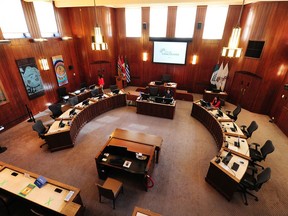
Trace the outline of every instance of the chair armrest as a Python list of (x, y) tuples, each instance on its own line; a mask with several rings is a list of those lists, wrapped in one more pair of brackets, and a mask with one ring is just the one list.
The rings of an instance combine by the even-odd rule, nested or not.
[(253, 143), (249, 144), (249, 147), (252, 146), (250, 147), (255, 146), (255, 148), (257, 151), (259, 146), (260, 148), (260, 144), (256, 143)]

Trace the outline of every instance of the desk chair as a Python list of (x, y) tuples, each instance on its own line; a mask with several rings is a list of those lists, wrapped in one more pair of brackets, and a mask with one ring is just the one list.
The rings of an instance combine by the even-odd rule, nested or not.
[(97, 97), (99, 94), (99, 90), (100, 89), (96, 88), (92, 90), (91, 89), (91, 93), (92, 97)]
[(236, 108), (233, 110), (232, 115), (231, 114), (230, 115), (231, 111), (227, 111), (227, 116), (228, 116), (235, 121), (236, 121), (238, 116), (241, 111), (241, 106), (238, 104)]
[(113, 209), (115, 209), (115, 201), (118, 196), (121, 190), (122, 194), (123, 192), (123, 183), (115, 179), (110, 178), (108, 177), (102, 186), (98, 184), (97, 185), (99, 192), (99, 201), (101, 204), (101, 196), (103, 196), (109, 199), (113, 200)]
[(246, 130), (246, 127), (248, 126), (243, 125), (242, 124), (241, 129), (244, 134), (247, 138), (247, 139), (251, 137), (254, 131), (258, 129), (258, 124), (254, 121), (252, 121)]
[[(44, 126), (42, 121), (41, 120), (37, 120), (35, 124), (32, 127), (32, 129), (38, 133), (39, 138), (43, 139), (44, 141), (45, 139), (45, 134), (48, 132), (49, 128), (49, 127), (47, 128)], [(45, 142), (44, 144), (40, 145), (40, 147), (41, 149), (43, 145), (48, 144)]]
[(59, 101), (66, 100), (64, 99), (69, 98), (68, 94), (66, 90), (66, 87), (60, 87), (56, 90), (59, 98)]
[[(271, 153), (275, 150), (275, 148), (271, 140), (267, 140), (263, 146), (259, 149), (257, 148), (261, 146), (257, 143), (252, 143), (249, 145), (250, 157), (252, 161), (253, 165), (255, 165), (261, 167), (263, 169), (265, 168), (255, 162), (262, 162), (260, 161), (265, 160), (267, 155)], [(254, 146), (254, 148), (250, 147), (253, 146)]]
[(53, 114), (49, 116), (54, 119), (58, 117), (63, 113), (61, 108), (61, 104), (59, 103), (55, 104), (53, 104), (48, 107), (49, 109), (52, 113)]
[(158, 96), (159, 90), (157, 86), (149, 86), (149, 92), (150, 96)]
[[(12, 196), (11, 196), (7, 193), (3, 191), (1, 191), (0, 194), (0, 201), (3, 205), (5, 208), (8, 215), (10, 215), (9, 205), (14, 201), (12, 200), (14, 200)], [(0, 211), (1, 213), (1, 208)]]
[(171, 75), (169, 74), (163, 74), (162, 77), (161, 81), (163, 82), (161, 83), (166, 83), (171, 82)]
[(85, 88), (87, 88), (87, 83), (86, 82), (82, 82), (81, 84), (80, 82), (80, 89)]
[(72, 97), (68, 99), (68, 103), (72, 106), (76, 106), (74, 105), (78, 104), (78, 98), (79, 97), (76, 96)]
[(271, 170), (268, 166), (268, 168), (264, 169), (261, 173), (256, 176), (255, 177), (255, 172), (252, 172), (252, 174), (249, 174), (247, 171), (244, 175), (239, 185), (240, 189), (240, 192), (242, 192), (244, 197), (244, 204), (247, 205), (248, 205), (247, 198), (247, 194), (248, 194), (255, 198), (256, 201), (258, 201), (258, 197), (246, 190), (252, 190), (256, 191), (256, 192), (260, 190), (263, 184), (267, 182), (270, 178), (271, 174)]

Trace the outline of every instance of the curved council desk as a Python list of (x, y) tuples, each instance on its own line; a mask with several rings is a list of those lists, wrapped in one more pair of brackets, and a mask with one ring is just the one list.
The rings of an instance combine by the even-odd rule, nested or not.
[[(219, 152), (210, 162), (210, 164), (205, 180), (229, 200), (231, 200), (235, 191), (237, 191), (238, 186), (248, 167), (250, 157), (249, 156), (249, 147), (246, 138), (237, 124), (224, 113), (223, 112), (223, 117), (219, 115), (217, 110), (210, 110), (204, 107), (202, 107), (199, 101), (193, 102), (193, 104), (191, 115), (193, 117), (200, 121), (210, 132), (214, 138)], [(230, 158), (227, 163), (227, 165), (224, 163), (226, 158), (228, 159), (227, 153), (231, 154)]]
[[(75, 106), (75, 114), (72, 118), (69, 114), (72, 108), (69, 109), (60, 116), (51, 126), (48, 132), (46, 133), (45, 138), (47, 144), (50, 151), (55, 151), (71, 147), (73, 147), (77, 136), (81, 129), (85, 124), (103, 113), (118, 107), (126, 106), (126, 94), (120, 93), (118, 95), (114, 95), (110, 94), (106, 94), (104, 99), (90, 98), (89, 100), (89, 104), (85, 106), (80, 103)], [(60, 127), (59, 124), (62, 119), (63, 127)]]

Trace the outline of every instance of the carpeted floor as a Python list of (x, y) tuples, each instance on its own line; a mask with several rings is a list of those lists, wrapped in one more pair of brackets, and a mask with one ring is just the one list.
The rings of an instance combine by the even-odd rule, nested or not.
[[(249, 125), (253, 119), (259, 124), (259, 128), (248, 142), (257, 142), (262, 145), (267, 139), (271, 139), (277, 149), (261, 164), (271, 167), (272, 171), (271, 180), (263, 186), (257, 194), (259, 198), (259, 203), (248, 197), (249, 206), (245, 206), (242, 201), (240, 193), (235, 193), (233, 199), (229, 202), (204, 180), (208, 169), (210, 160), (217, 154), (217, 148), (214, 139), (205, 127), (190, 115), (192, 106), (192, 102), (177, 101), (175, 116), (172, 120), (136, 114), (136, 107), (128, 106), (110, 111), (95, 118), (83, 127), (77, 137), (76, 144), (73, 148), (51, 153), (47, 150), (47, 146), (39, 147), (43, 142), (32, 129), (32, 123), (24, 122), (9, 130), (0, 134), (0, 145), (5, 146), (9, 149), (0, 155), (0, 160), (19, 167), (74, 186), (81, 189), (81, 197), (86, 208), (85, 215), (90, 216), (127, 216), (131, 215), (135, 206), (146, 208), (166, 216), (205, 215), (221, 216), (230, 215), (288, 215), (288, 174), (287, 169), (288, 139), (275, 124), (269, 122), (269, 116), (256, 114), (242, 109), (237, 121), (238, 125)], [(116, 202), (116, 209), (112, 210), (112, 201), (104, 199), (104, 203), (98, 203), (98, 193), (95, 183), (103, 183), (98, 178), (95, 162), (95, 156), (107, 140), (110, 134), (116, 128), (138, 131), (161, 136), (164, 141), (162, 147), (159, 164), (155, 165), (152, 177), (156, 185), (147, 192), (144, 191), (142, 185), (124, 176), (114, 176), (124, 182), (124, 194), (120, 194)], [(36, 115), (36, 119), (41, 119), (47, 124), (52, 122), (49, 111), (45, 111)], [(226, 103), (225, 109), (233, 110), (236, 106)], [(202, 97), (194, 94), (194, 101)]]

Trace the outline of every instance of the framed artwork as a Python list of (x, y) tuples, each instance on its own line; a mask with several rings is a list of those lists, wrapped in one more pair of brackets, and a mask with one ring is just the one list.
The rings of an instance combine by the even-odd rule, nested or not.
[(0, 105), (6, 104), (8, 101), (6, 94), (4, 90), (4, 89), (1, 79), (0, 81)]
[(16, 60), (17, 65), (27, 93), (30, 100), (40, 96), (45, 94), (44, 87), (42, 81), (41, 76), (36, 64), (35, 58), (28, 58), (24, 59)]
[(64, 65), (64, 61), (63, 60), (62, 55), (57, 55), (59, 56), (53, 56), (52, 59), (53, 64), (57, 80), (59, 86), (60, 86), (64, 85), (68, 83), (68, 80), (66, 70)]

